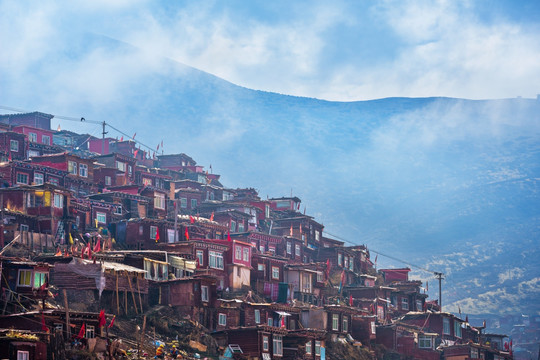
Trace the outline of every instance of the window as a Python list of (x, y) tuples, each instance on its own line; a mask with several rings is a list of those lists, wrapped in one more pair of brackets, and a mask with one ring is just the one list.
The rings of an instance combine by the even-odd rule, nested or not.
[(195, 209), (196, 208), (198, 204), (197, 203), (197, 199), (191, 199), (191, 209)]
[(243, 221), (242, 223), (239, 223), (238, 226), (238, 232), (244, 232), (245, 229)]
[(213, 251), (209, 251), (209, 266), (212, 268), (220, 269), (224, 269), (223, 257), (222, 253), (217, 252)]
[(112, 184), (112, 180), (111, 176), (105, 176), (105, 185), (110, 186)]
[(37, 142), (37, 133), (33, 133), (31, 131), (28, 135), (28, 138), (30, 142), (35, 142), (33, 143)]
[(401, 298), (402, 302), (401, 304), (402, 310), (409, 310), (409, 307), (408, 298)]
[(41, 272), (35, 272), (34, 275), (34, 282), (33, 287), (36, 288), (40, 288), (42, 285), (47, 283), (47, 273)]
[(344, 268), (346, 268), (347, 270), (349, 262), (349, 258), (348, 256), (344, 256)]
[(54, 329), (59, 331), (63, 331), (63, 324), (61, 323), (54, 323)]
[(420, 300), (416, 300), (416, 311), (422, 311), (423, 309), (422, 301)]
[(31, 282), (32, 272), (31, 270), (19, 270), (18, 286), (22, 286), (27, 287), (31, 286)]
[(128, 165), (128, 173), (131, 177), (132, 173), (132, 166), (130, 165)]
[(97, 223), (106, 224), (106, 213), (101, 212), (97, 212), (96, 215), (96, 217)]
[(342, 325), (342, 330), (343, 332), (347, 332), (348, 330), (348, 319), (345, 315), (343, 318)]
[(157, 236), (158, 229), (157, 226), (150, 226), (150, 239), (152, 240), (156, 240)]
[(371, 334), (375, 335), (376, 333), (376, 325), (374, 321), (372, 321), (371, 324)]
[(273, 335), (273, 355), (276, 356), (282, 356), (283, 354), (283, 343), (282, 336), (280, 335)]
[(116, 168), (121, 171), (124, 172), (126, 171), (126, 163), (118, 161), (116, 161)]
[(219, 316), (218, 324), (222, 326), (226, 326), (226, 314), (224, 314), (220, 313)]
[(144, 229), (142, 225), (139, 225), (139, 230), (138, 232), (141, 237), (143, 235), (143, 231)]
[(286, 250), (287, 254), (291, 254), (292, 252), (292, 246), (290, 242), (287, 242), (286, 245)]
[(19, 150), (19, 141), (15, 140), (10, 140), (10, 150), (16, 152), (20, 151)]
[(478, 349), (476, 348), (472, 348), (472, 346), (470, 351), (471, 355), (471, 359), (477, 359), (479, 358)]
[(263, 253), (265, 252), (265, 246), (264, 245), (260, 245), (259, 248), (260, 252)]
[(48, 182), (54, 185), (58, 186), (59, 184), (59, 179), (55, 177), (49, 177)]
[(73, 175), (77, 175), (77, 171), (78, 167), (77, 166), (77, 162), (72, 161), (68, 161), (68, 173)]
[(462, 336), (462, 330), (459, 322), (455, 320), (454, 321), (454, 336), (457, 337), (461, 338)]
[(145, 186), (152, 186), (152, 179), (148, 178), (143, 178), (142, 180), (142, 184)]
[(64, 196), (61, 194), (56, 194), (55, 192), (53, 199), (53, 206), (56, 208), (63, 208), (64, 202)]
[(264, 271), (265, 269), (265, 265), (263, 264), (258, 264), (257, 269), (258, 267), (258, 271)]
[(41, 173), (34, 173), (34, 184), (36, 185), (40, 185), (44, 184), (44, 175)]
[(269, 337), (267, 336), (263, 336), (263, 351), (268, 351), (269, 349)]
[(450, 322), (449, 318), (443, 318), (443, 334), (451, 335), (450, 334)]
[(35, 150), (28, 150), (28, 158), (31, 158), (36, 156), (40, 156), (40, 152)]
[(208, 290), (208, 286), (201, 286), (201, 299), (203, 302), (207, 302), (209, 301)]
[(203, 258), (204, 254), (202, 250), (196, 250), (196, 256), (198, 260), (199, 266), (203, 266), (204, 264)]
[(320, 233), (319, 231), (315, 231), (315, 239), (316, 241), (320, 241)]
[(17, 350), (17, 360), (28, 360), (30, 359), (29, 355), (29, 351), (25, 351)]
[(317, 282), (324, 282), (323, 272), (317, 272)]
[(86, 338), (90, 339), (95, 338), (95, 330), (94, 326), (87, 325), (86, 328)]
[(272, 279), (279, 279), (279, 267), (272, 266)]
[(28, 174), (21, 173), (17, 173), (17, 175), (16, 180), (17, 184), (28, 184)]
[(337, 261), (339, 266), (342, 266), (342, 254), (340, 253), (338, 253), (338, 258), (337, 258), (338, 260)]
[(243, 261), (245, 262), (249, 262), (250, 258), (249, 252), (249, 248), (244, 248), (243, 251)]
[(257, 310), (254, 310), (255, 323), (258, 324), (261, 322), (260, 315), (260, 310), (256, 309)]
[(432, 339), (430, 336), (420, 335), (419, 334), (418, 343), (419, 348), (424, 349), (432, 349)]
[(183, 208), (187, 208), (187, 198), (181, 198), (180, 201), (180, 207)]
[(295, 254), (296, 256), (300, 256), (300, 246), (301, 245), (297, 244), (295, 246)]
[(351, 256), (349, 263), (349, 269), (350, 271), (354, 271), (354, 264), (353, 259)]
[(240, 260), (242, 260), (242, 248), (239, 246), (235, 246), (235, 259)]
[(156, 194), (154, 198), (154, 206), (155, 208), (164, 210), (165, 208), (165, 195), (163, 194)]
[(305, 350), (306, 354), (311, 355), (312, 351), (312, 342), (310, 341), (308, 341), (305, 346)]
[(320, 355), (321, 351), (320, 352), (321, 346), (321, 342), (319, 341), (315, 341), (315, 355)]
[(339, 314), (333, 314), (332, 317), (332, 330), (334, 331), (338, 331), (339, 329)]
[(122, 215), (122, 207), (123, 206), (119, 205), (118, 206), (114, 208), (114, 214), (118, 215)]
[(26, 232), (24, 231), (28, 232), (29, 230), (29, 226), (25, 224), (20, 224), (20, 231), (22, 232)]
[(267, 320), (267, 325), (269, 326), (273, 326), (273, 320), (270, 316)]
[(233, 220), (231, 220), (230, 225), (230, 230), (231, 232), (235, 232), (236, 230), (236, 222)]
[(79, 175), (82, 177), (88, 177), (88, 165), (86, 164), (79, 164)]
[(42, 144), (49, 145), (51, 144), (50, 140), (50, 136), (46, 135), (42, 135)]

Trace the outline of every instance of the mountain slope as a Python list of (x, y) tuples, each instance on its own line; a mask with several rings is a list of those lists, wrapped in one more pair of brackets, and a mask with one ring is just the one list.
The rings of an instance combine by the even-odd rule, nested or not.
[[(166, 153), (186, 152), (207, 168), (210, 164), (228, 187), (258, 187), (261, 197), (294, 194), (302, 199), (309, 213), (325, 224), (327, 231), (355, 243), (364, 243), (377, 250), (446, 273), (444, 303), (459, 301), (472, 314), (488, 303), (494, 311), (528, 311), (529, 304), (538, 313), (540, 305), (532, 299), (539, 293), (540, 268), (533, 260), (538, 251), (539, 228), (540, 130), (540, 102), (531, 99), (473, 100), (441, 98), (394, 98), (344, 103), (288, 96), (242, 88), (211, 75), (113, 40), (93, 35), (85, 35), (72, 52), (57, 52), (34, 64), (23, 74), (10, 74), (8, 69), (1, 69), (3, 81), (0, 85), (3, 105), (108, 122), (153, 148), (163, 140)], [(62, 123), (62, 127), (99, 135), (101, 128), (75, 122)], [(529, 303), (507, 294), (521, 293)], [(401, 265), (381, 260), (382, 266)], [(57, 64), (67, 62), (71, 65), (60, 68)], [(109, 136), (121, 136), (110, 129)], [(482, 301), (476, 306), (470, 299)]]

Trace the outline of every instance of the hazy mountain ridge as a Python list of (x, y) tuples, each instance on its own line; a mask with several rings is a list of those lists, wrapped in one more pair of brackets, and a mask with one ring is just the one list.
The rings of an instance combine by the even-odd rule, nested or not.
[[(294, 194), (301, 198), (309, 213), (325, 225), (328, 232), (346, 239), (448, 274), (444, 291), (448, 300), (492, 298), (492, 288), (511, 285), (495, 282), (499, 275), (517, 268), (524, 273), (518, 280), (533, 295), (540, 287), (534, 280), (540, 275), (540, 268), (533, 262), (517, 261), (519, 254), (538, 248), (539, 231), (540, 127), (540, 102), (532, 99), (471, 100), (438, 97), (430, 98), (392, 98), (352, 102), (335, 102), (283, 95), (239, 87), (212, 75), (107, 38), (88, 36), (74, 52), (51, 54), (49, 61), (32, 70), (41, 76), (41, 88), (35, 81), (23, 81), (6, 73), (0, 87), (4, 105), (109, 122), (129, 134), (137, 132), (137, 139), (153, 148), (163, 140), (165, 153), (185, 152), (206, 168), (211, 164), (227, 187), (257, 187), (262, 197)], [(90, 61), (100, 61), (100, 69), (86, 75), (102, 80), (100, 86), (86, 86), (84, 79), (74, 78), (77, 70)], [(523, 311), (530, 306), (505, 295), (512, 304), (503, 303), (494, 309)], [(87, 124), (68, 123), (61, 127), (99, 135), (101, 127), (89, 128)], [(497, 252), (486, 259), (484, 253), (471, 250), (478, 245), (492, 246)], [(68, 57), (73, 66), (63, 69), (57, 68), (55, 57)], [(379, 258), (381, 265), (403, 266), (390, 261)], [(477, 274), (496, 270), (492, 278)], [(129, 73), (128, 78), (117, 75), (121, 71)], [(507, 289), (517, 289), (518, 281)], [(111, 131), (108, 136), (121, 136)]]

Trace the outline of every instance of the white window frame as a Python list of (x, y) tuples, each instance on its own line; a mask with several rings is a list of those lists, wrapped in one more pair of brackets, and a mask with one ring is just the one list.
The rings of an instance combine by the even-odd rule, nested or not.
[(267, 321), (267, 325), (269, 326), (273, 326), (273, 319), (272, 317), (268, 317)]
[(84, 177), (88, 177), (88, 165), (86, 164), (80, 163), (79, 166), (79, 176)]
[(92, 325), (87, 325), (86, 327), (86, 331), (85, 336), (88, 340), (89, 339), (95, 338), (95, 327)]
[(455, 320), (454, 321), (454, 335), (455, 337), (462, 338), (462, 330), (459, 322)]
[(44, 184), (44, 174), (42, 173), (36, 173), (38, 172), (34, 173), (34, 184), (36, 185), (40, 185)]
[(250, 258), (250, 253), (249, 248), (245, 247), (243, 249), (243, 261), (245, 262), (249, 262)]
[(450, 319), (448, 318), (443, 318), (443, 334), (446, 335), (450, 335), (451, 328), (450, 327)]
[[(16, 183), (19, 184), (23, 184), (28, 185), (29, 175), (25, 173), (17, 172), (16, 177)], [(26, 177), (26, 181), (23, 181), (24, 177)]]
[(339, 331), (339, 314), (332, 314), (332, 331)]
[(257, 324), (261, 323), (260, 309), (259, 311), (259, 309), (255, 309), (254, 311), (254, 315), (255, 323)]
[(275, 266), (272, 266), (271, 271), (272, 269), (272, 279), (280, 280), (279, 279), (279, 267)]
[(199, 262), (199, 266), (203, 266), (204, 264), (204, 251), (202, 250), (196, 250), (196, 257), (198, 258)]
[(19, 151), (19, 141), (17, 140), (10, 140), (10, 151), (17, 152)]
[(227, 318), (226, 314), (220, 313), (219, 312), (218, 319), (218, 324), (222, 326), (226, 326), (227, 324)]
[(300, 246), (299, 244), (295, 244), (295, 256), (299, 256), (301, 255), (300, 252)]
[[(32, 285), (33, 283), (33, 288), (39, 288), (48, 281), (47, 280), (48, 273), (41, 271), (37, 271), (33, 273), (33, 278)], [(36, 280), (38, 280), (38, 282), (36, 285)]]
[(187, 198), (181, 198), (180, 201), (180, 207), (185, 209), (186, 207), (187, 209)]
[(198, 202), (197, 199), (193, 199), (193, 197), (190, 202), (191, 204), (191, 209), (193, 209), (197, 207), (198, 206)]
[(125, 173), (126, 171), (126, 164), (125, 162), (117, 161), (116, 162), (116, 168), (121, 171)]
[(281, 335), (273, 334), (272, 338), (273, 342), (273, 356), (283, 356), (283, 336)]
[(50, 136), (46, 135), (42, 135), (42, 142), (40, 143), (47, 145), (51, 145), (51, 140)]
[(156, 240), (157, 234), (157, 226), (151, 225), (150, 228), (150, 239), (152, 240)]
[(53, 206), (56, 208), (63, 208), (64, 198), (63, 194), (54, 193), (53, 198)]
[(98, 224), (106, 224), (107, 222), (107, 217), (105, 212), (96, 212), (96, 219)]
[(316, 340), (315, 343), (315, 354), (316, 356), (320, 355), (321, 351), (320, 352), (321, 346), (321, 342), (320, 340)]
[(309, 341), (305, 344), (305, 351), (307, 355), (311, 355), (312, 351), (312, 344), (311, 340)]
[(292, 246), (291, 242), (287, 242), (286, 245), (286, 253), (288, 254), (292, 254)]
[(208, 286), (203, 286), (205, 285), (201, 286), (201, 301), (205, 302), (209, 302), (209, 290)]
[(230, 230), (231, 232), (235, 232), (236, 230), (236, 221), (232, 220), (230, 222)]
[(341, 253), (338, 253), (337, 261), (339, 266), (342, 266), (342, 262), (343, 256)]
[[(17, 286), (20, 287), (31, 287), (32, 285), (33, 278), (31, 269), (19, 269), (18, 274)], [(26, 275), (23, 275), (24, 279), (24, 281), (22, 284), (21, 281), (22, 277), (20, 276), (23, 274), (28, 274), (28, 279)], [(26, 284), (26, 280), (28, 280), (28, 284)]]
[(17, 360), (28, 360), (30, 359), (29, 355), (29, 351), (17, 350)]
[(267, 335), (263, 335), (263, 351), (268, 352), (269, 350), (269, 336)]
[(117, 215), (121, 215), (123, 214), (122, 209), (122, 205), (119, 205), (115, 207), (114, 210), (114, 214)]
[(110, 186), (112, 183), (112, 177), (110, 176), (106, 176), (105, 175), (104, 180), (106, 186)]
[(223, 270), (224, 268), (223, 254), (215, 251), (209, 251), (209, 267), (217, 269)]
[(154, 208), (165, 210), (165, 195), (163, 194), (156, 193), (154, 197)]
[(418, 347), (421, 349), (432, 349), (433, 347), (432, 336), (420, 335), (418, 337)]
[(235, 259), (238, 260), (242, 260), (242, 249), (239, 245), (235, 245)]
[(342, 332), (348, 332), (349, 328), (348, 325), (348, 320), (347, 316), (343, 316), (342, 323)]
[(77, 175), (78, 173), (78, 166), (77, 162), (69, 160), (68, 163), (68, 173), (72, 175)]
[(37, 133), (29, 132), (28, 134), (28, 138), (30, 142), (36, 143), (37, 141)]
[(317, 274), (317, 282), (324, 282), (324, 279), (323, 272), (318, 271)]

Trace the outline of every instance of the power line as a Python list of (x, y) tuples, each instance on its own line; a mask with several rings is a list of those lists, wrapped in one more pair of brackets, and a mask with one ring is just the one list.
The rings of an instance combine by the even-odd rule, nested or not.
[[(76, 117), (59, 115), (51, 114), (55, 117), (53, 118), (81, 123), (87, 123), (105, 126), (108, 126), (122, 135), (127, 137), (133, 141), (141, 146), (146, 148), (150, 151), (154, 151), (154, 148), (147, 145), (138, 140), (135, 140), (132, 136), (121, 130), (115, 127), (109, 123), (105, 121), (90, 120), (83, 117), (78, 118)], [(0, 105), (0, 109), (22, 113), (29, 113), (32, 111)]]

